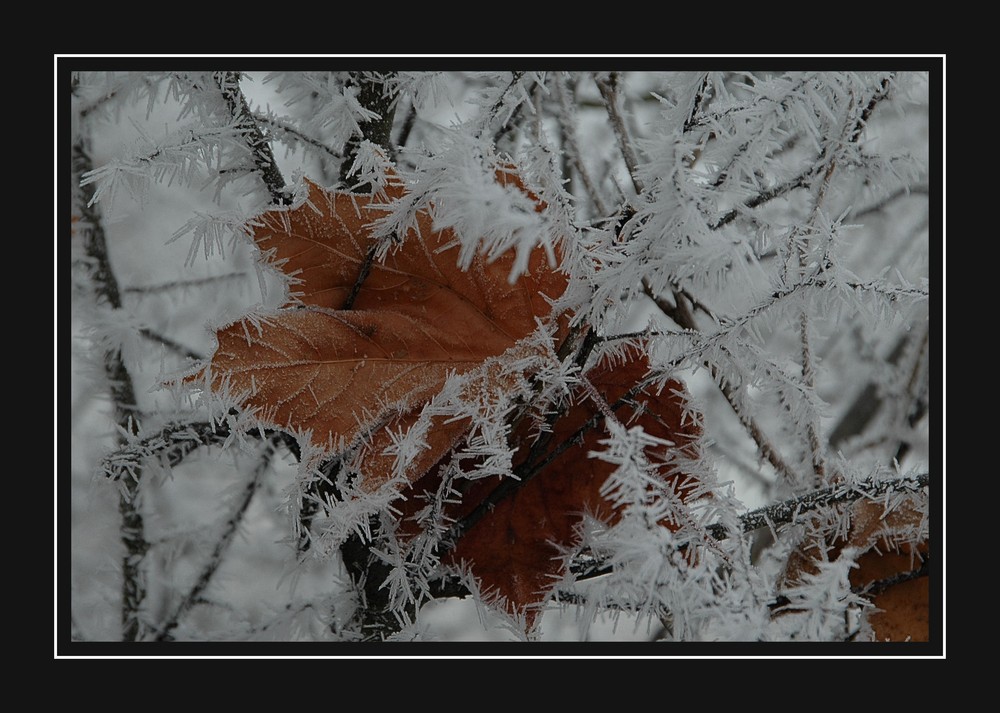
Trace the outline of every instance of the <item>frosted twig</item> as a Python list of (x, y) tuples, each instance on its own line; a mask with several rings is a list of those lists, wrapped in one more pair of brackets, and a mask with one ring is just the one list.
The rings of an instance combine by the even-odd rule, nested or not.
[[(929, 486), (930, 476), (928, 472), (914, 476), (886, 479), (871, 479), (837, 484), (744, 513), (738, 518), (739, 530), (735, 534), (744, 535), (766, 527), (772, 528), (799, 522), (802, 515), (833, 505), (858, 501), (864, 499), (877, 500), (889, 493), (917, 492)], [(589, 556), (571, 565), (570, 571), (577, 575), (578, 582), (608, 573), (612, 570), (603, 559)], [(715, 540), (725, 540), (734, 534), (726, 525), (718, 523), (704, 526), (704, 530)], [(680, 545), (679, 549), (685, 549), (686, 545)]]
[(410, 106), (400, 128), (399, 134), (394, 144), (401, 148), (406, 146), (410, 135), (417, 118), (416, 106), (411, 102)]
[(572, 108), (566, 95), (567, 90), (564, 86), (564, 82), (557, 79), (555, 83), (555, 88), (560, 110), (556, 115), (561, 129), (564, 142), (564, 151), (583, 183), (585, 191), (596, 209), (599, 215), (603, 217), (608, 215), (608, 208), (583, 162), (582, 155), (576, 137), (576, 132), (571, 113)]
[[(149, 547), (145, 534), (140, 495), (141, 469), (137, 468), (130, 474), (134, 477), (122, 479), (122, 488), (119, 495), (120, 531), (125, 550), (122, 560), (122, 599), (121, 620), (123, 641), (139, 641), (146, 635), (141, 619), (141, 612), (147, 591), (145, 564), (145, 555)], [(85, 251), (92, 264), (91, 276), (95, 297), (115, 310), (120, 310), (122, 306), (118, 282), (109, 259), (101, 213), (95, 205), (93, 187), (81, 184), (81, 179), (93, 166), (84, 133), (86, 125), (81, 117), (80, 134), (72, 146), (72, 161), (74, 182), (80, 186), (80, 204), (75, 207), (90, 229), (84, 233)], [(119, 348), (105, 351), (103, 363), (114, 407), (115, 421), (121, 430), (117, 438), (119, 444), (124, 443), (126, 433), (136, 434), (139, 430), (137, 407), (133, 383)]]
[[(508, 95), (514, 88), (518, 86), (525, 72), (523, 71), (514, 71), (510, 82), (501, 93), (499, 97), (488, 112), (482, 124), (482, 128), (479, 132), (480, 136), (490, 126), (499, 115), (505, 104)], [(513, 121), (517, 116), (521, 109), (520, 101), (514, 108), (511, 113), (497, 129), (493, 137), (494, 145), (507, 133), (513, 128)]]
[(160, 628), (156, 636), (157, 641), (172, 640), (171, 633), (178, 625), (181, 619), (198, 601), (217, 570), (241, 523), (253, 497), (259, 488), (264, 474), (269, 467), (281, 438), (273, 434), (264, 442), (264, 447), (250, 480), (244, 490), (243, 496), (228, 519), (209, 557), (188, 593), (177, 605), (171, 614)]
[(618, 106), (618, 86), (619, 76), (617, 72), (612, 72), (606, 77), (595, 77), (595, 82), (604, 100), (606, 108), (624, 160), (637, 194), (642, 194), (644, 189), (643, 183), (638, 175), (638, 158), (633, 147), (624, 119)]
[[(705, 366), (709, 369), (713, 379), (743, 426), (757, 445), (760, 453), (787, 482), (794, 482), (794, 471), (787, 465), (777, 449), (766, 436), (756, 420), (740, 407), (731, 384), (721, 379), (721, 372), (716, 364), (704, 361)], [(674, 307), (653, 292), (648, 281), (644, 277), (643, 284), (644, 291), (657, 307), (683, 328), (697, 332), (699, 328), (689, 310), (679, 310), (681, 300), (677, 299), (678, 307)]]
[(275, 161), (270, 143), (265, 137), (257, 122), (255, 115), (250, 109), (240, 87), (240, 72), (217, 72), (212, 75), (229, 110), (231, 115), (236, 121), (242, 136), (252, 156), (256, 168), (270, 195), (273, 205), (291, 204), (292, 199), (285, 189), (286, 183)]
[[(127, 481), (135, 478), (135, 470), (144, 459), (156, 459), (162, 464), (171, 468), (177, 466), (192, 452), (200, 446), (224, 445), (230, 438), (232, 431), (227, 423), (205, 422), (187, 422), (171, 424), (151, 435), (135, 441), (121, 445), (119, 449), (108, 455), (102, 460), (101, 469), (110, 480)], [(297, 458), (299, 453), (298, 443), (291, 435), (275, 430), (254, 428), (246, 431), (244, 435), (255, 438), (266, 438), (277, 437)]]
[(170, 350), (184, 357), (195, 360), (199, 360), (203, 358), (200, 354), (190, 349), (170, 338), (153, 331), (147, 328), (143, 328), (138, 331), (140, 335), (149, 340), (160, 344)]
[(193, 287), (211, 286), (222, 281), (237, 279), (246, 277), (246, 272), (234, 272), (213, 276), (172, 281), (149, 285), (139, 285), (124, 287), (121, 291), (126, 294), (151, 294)]
[(333, 158), (338, 160), (342, 158), (341, 154), (325, 144), (321, 141), (305, 134), (298, 129), (277, 118), (266, 115), (260, 112), (252, 112), (253, 119), (260, 124), (264, 124), (277, 134), (287, 135), (300, 142), (314, 147), (324, 152)]
[[(815, 374), (813, 369), (809, 335), (809, 322), (807, 313), (803, 310), (800, 314), (800, 334), (803, 383), (808, 391), (815, 391)], [(823, 483), (826, 477), (826, 468), (823, 447), (820, 441), (816, 417), (809, 419), (806, 425), (808, 438), (812, 459), (812, 464), (817, 483)]]

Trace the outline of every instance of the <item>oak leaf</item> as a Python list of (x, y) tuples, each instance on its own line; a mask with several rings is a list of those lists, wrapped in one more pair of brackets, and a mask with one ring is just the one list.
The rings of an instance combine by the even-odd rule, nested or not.
[[(440, 390), (450, 374), (463, 373), (508, 350), (537, 328), (537, 320), (549, 317), (550, 301), (562, 295), (568, 279), (539, 247), (532, 251), (526, 272), (510, 283), (515, 256), (512, 250), (491, 260), (476, 256), (468, 270), (458, 268), (459, 241), (451, 229), (436, 230), (427, 210), (416, 214), (416, 225), (387, 250), (383, 260), (374, 259), (373, 223), (384, 215), (387, 203), (405, 192), (398, 180), (391, 180), (383, 195), (363, 195), (326, 190), (307, 180), (308, 198), (295, 208), (271, 208), (253, 226), (253, 238), (267, 261), (293, 279), (293, 301), (274, 314), (244, 318), (217, 331), (217, 347), (209, 367), (213, 389), (226, 390), (245, 408), (253, 410), (261, 423), (307, 437), (321, 453), (332, 453), (366, 440), (373, 455), (358, 487), (371, 492), (392, 479), (394, 458), (380, 454), (391, 443), (386, 426), (397, 432), (414, 424), (423, 405)], [(429, 434), (428, 445), (405, 475), (412, 480), (432, 466), (463, 434), (468, 424), (441, 422)], [(514, 173), (498, 169), (497, 180), (525, 193), (540, 211), (545, 205), (526, 189)]]

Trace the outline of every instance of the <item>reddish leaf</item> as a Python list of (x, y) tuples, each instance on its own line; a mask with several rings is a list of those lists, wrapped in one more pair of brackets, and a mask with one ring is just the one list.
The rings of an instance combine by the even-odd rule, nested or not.
[[(326, 191), (310, 183), (308, 201), (294, 209), (275, 209), (263, 214), (253, 236), (270, 261), (295, 279), (296, 302), (257, 325), (248, 318), (220, 330), (210, 369), (213, 389), (227, 385), (243, 406), (254, 409), (263, 423), (298, 434), (309, 433), (312, 444), (329, 453), (366, 436), (370, 444), (360, 487), (372, 491), (390, 480), (394, 459), (379, 453), (391, 442), (389, 434), (415, 424), (425, 403), (440, 390), (450, 373), (465, 373), (508, 350), (535, 330), (537, 319), (549, 317), (549, 301), (564, 292), (567, 278), (547, 262), (543, 249), (532, 251), (527, 272), (512, 284), (508, 280), (515, 256), (512, 250), (489, 262), (477, 256), (468, 271), (457, 269), (458, 244), (451, 230), (435, 231), (428, 213), (417, 214), (418, 228), (404, 236), (401, 246), (363, 272), (372, 244), (370, 224), (382, 214), (384, 198)], [(511, 613), (525, 613), (530, 625), (562, 569), (559, 550), (573, 546), (585, 511), (612, 523), (619, 516), (599, 492), (615, 466), (586, 456), (606, 434), (598, 426), (554, 459), (543, 470), (463, 535), (447, 561), (468, 564), (487, 595), (504, 600)], [(701, 425), (684, 416), (683, 386), (671, 381), (659, 394), (644, 394), (615, 413), (620, 421), (639, 424), (650, 434), (675, 442), (686, 455), (694, 456)], [(436, 420), (427, 438), (428, 446), (405, 475), (411, 483), (424, 476), (401, 502), (403, 537), (417, 533), (416, 524), (404, 519), (419, 503), (415, 493), (436, 489), (440, 475), (432, 468), (464, 437), (469, 422)], [(600, 365), (587, 375), (590, 382), (609, 404), (616, 402), (648, 372), (648, 361), (641, 355), (621, 366)], [(593, 400), (578, 394), (577, 405), (555, 423), (548, 453), (574, 435), (599, 410)], [(473, 510), (496, 486), (496, 479), (468, 480), (464, 499), (447, 515), (458, 520)], [(515, 468), (528, 457), (534, 434), (524, 425), (511, 436)], [(541, 211), (545, 207), (510, 171), (499, 171), (496, 179), (524, 191)], [(495, 391), (504, 385), (487, 371), (487, 387)], [(676, 481), (684, 477), (664, 466), (665, 478)], [(389, 188), (388, 198), (401, 195), (399, 187)]]
[[(529, 629), (554, 586), (565, 573), (561, 554), (576, 544), (584, 511), (612, 525), (619, 517), (600, 491), (615, 465), (588, 456), (589, 451), (604, 450), (599, 441), (608, 435), (601, 426), (587, 430), (581, 442), (562, 452), (531, 480), (498, 503), (493, 510), (464, 534), (445, 561), (452, 564), (466, 563), (486, 597), (501, 600), (511, 614), (525, 614)], [(685, 415), (684, 386), (671, 380), (659, 394), (643, 394), (635, 401), (643, 405), (640, 413), (630, 404), (617, 409), (616, 418), (625, 423), (639, 423), (647, 433), (674, 442), (686, 457), (696, 457), (701, 425)], [(648, 362), (643, 354), (622, 365), (598, 364), (586, 377), (607, 402), (612, 405), (648, 373)], [(583, 397), (555, 424), (547, 455), (570, 438), (599, 411), (593, 401)], [(420, 527), (410, 518), (423, 504), (418, 494), (437, 491), (441, 475), (434, 470), (407, 490), (408, 499), (398, 507), (402, 511), (400, 531), (404, 538), (416, 534)], [(497, 477), (466, 481), (461, 501), (446, 511), (448, 517), (461, 521), (499, 485)], [(525, 428), (511, 440), (521, 444), (513, 462), (515, 467), (524, 461), (532, 444)], [(682, 474), (674, 471), (665, 476), (683, 498), (694, 484)], [(652, 463), (661, 459), (659, 454), (646, 452)]]
[[(296, 280), (296, 297), (305, 309), (291, 305), (257, 326), (244, 319), (218, 331), (218, 346), (210, 364), (214, 389), (226, 383), (244, 407), (255, 408), (263, 423), (296, 433), (309, 432), (312, 444), (329, 453), (379, 430), (372, 448), (376, 452), (389, 443), (383, 425), (404, 428), (414, 422), (423, 404), (441, 388), (449, 374), (465, 372), (507, 349), (536, 329), (536, 319), (549, 316), (549, 301), (564, 291), (567, 277), (549, 264), (541, 247), (532, 252), (527, 274), (508, 282), (515, 255), (511, 251), (489, 262), (478, 256), (466, 272), (457, 267), (458, 244), (451, 230), (436, 231), (427, 212), (417, 214), (417, 225), (383, 261), (375, 261), (357, 289), (372, 241), (370, 224), (384, 213), (382, 198), (328, 191), (309, 182), (309, 200), (294, 209), (274, 209), (264, 214), (254, 232), (255, 241), (274, 264)], [(428, 449), (411, 471), (414, 479), (439, 459), (463, 433), (467, 425), (451, 423), (434, 429)], [(366, 471), (362, 487), (371, 491), (390, 479), (392, 458), (375, 456)], [(500, 172), (501, 181), (524, 189), (516, 177)], [(350, 310), (339, 309), (353, 292), (357, 292)], [(401, 194), (398, 187), (389, 189), (389, 197)]]
[(853, 589), (863, 592), (873, 589), (869, 597), (876, 610), (868, 616), (876, 641), (929, 641), (929, 577), (916, 576), (928, 551), (927, 539), (914, 542), (914, 533), (919, 532), (923, 514), (911, 498), (888, 509), (878, 501), (862, 500), (850, 504), (851, 523), (847, 537), (831, 536), (821, 543), (809, 539), (793, 551), (786, 567), (784, 581), (789, 584), (800, 578), (803, 572), (817, 572), (816, 562), (821, 558), (837, 559), (846, 546), (860, 551), (856, 561), (858, 566), (850, 572), (850, 581)]

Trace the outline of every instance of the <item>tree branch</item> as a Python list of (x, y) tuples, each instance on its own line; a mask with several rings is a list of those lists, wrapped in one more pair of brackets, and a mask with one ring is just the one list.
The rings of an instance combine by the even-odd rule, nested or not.
[(149, 340), (158, 343), (181, 356), (194, 360), (198, 360), (202, 359), (202, 355), (167, 337), (151, 330), (147, 328), (143, 328), (138, 331), (140, 335)]
[(350, 82), (358, 87), (358, 101), (364, 108), (377, 114), (379, 117), (360, 123), (362, 136), (352, 136), (347, 142), (343, 150), (344, 160), (341, 165), (340, 181), (350, 190), (357, 193), (371, 193), (371, 187), (366, 184), (361, 184), (352, 176), (351, 171), (361, 142), (366, 140), (381, 147), (391, 160), (395, 154), (391, 141), (391, 131), (395, 115), (397, 94), (395, 89), (390, 88), (391, 81), (396, 75), (395, 71), (383, 75), (367, 72), (352, 72)]
[[(140, 487), (141, 468), (135, 468), (131, 478), (123, 480), (119, 498), (120, 530), (125, 552), (122, 558), (122, 607), (121, 611), (122, 637), (124, 641), (138, 641), (145, 637), (145, 628), (141, 620), (141, 612), (147, 592), (145, 556), (149, 546), (145, 536)], [(84, 232), (85, 251), (91, 262), (91, 282), (96, 300), (105, 303), (113, 310), (120, 310), (122, 305), (118, 283), (108, 257), (107, 243), (101, 215), (94, 202), (93, 187), (80, 184), (83, 175), (94, 168), (86, 142), (84, 120), (80, 118), (80, 133), (72, 147), (73, 180), (80, 193), (76, 210), (90, 229)], [(104, 353), (104, 369), (111, 394), (115, 421), (123, 433), (137, 434), (139, 430), (138, 413), (133, 383), (119, 348)], [(120, 435), (117, 442), (124, 443), (124, 436)]]
[[(188, 422), (168, 425), (156, 433), (139, 440), (121, 444), (118, 450), (106, 456), (101, 463), (101, 470), (109, 480), (122, 481), (135, 480), (143, 459), (154, 459), (171, 468), (177, 466), (192, 452), (200, 446), (224, 445), (230, 438), (232, 431), (227, 423), (205, 422)], [(254, 428), (246, 431), (243, 435), (256, 438), (275, 438), (298, 458), (299, 454), (298, 442), (290, 435), (281, 431)]]
[(295, 140), (318, 149), (329, 155), (331, 157), (338, 160), (342, 158), (341, 154), (336, 151), (319, 140), (306, 135), (298, 129), (274, 117), (268, 116), (259, 112), (252, 112), (252, 116), (257, 123), (266, 125), (273, 131), (293, 137)]
[(254, 114), (249, 108), (240, 86), (241, 72), (215, 72), (213, 77), (229, 110), (231, 116), (235, 119), (253, 159), (254, 164), (271, 197), (272, 205), (286, 205), (291, 203), (292, 199), (285, 189), (286, 183), (275, 161), (270, 143), (263, 134)]
[(618, 86), (619, 76), (617, 72), (610, 72), (607, 77), (595, 77), (595, 82), (604, 100), (607, 112), (614, 132), (618, 141), (620, 150), (637, 194), (642, 194), (644, 190), (643, 184), (638, 175), (638, 158), (632, 145), (628, 130), (618, 104)]
[(156, 637), (156, 641), (168, 641), (173, 640), (171, 633), (178, 625), (181, 619), (200, 599), (202, 593), (207, 587), (218, 568), (235, 535), (254, 496), (260, 486), (263, 475), (269, 467), (276, 450), (276, 446), (282, 441), (279, 435), (272, 435), (265, 441), (263, 450), (249, 482), (246, 487), (242, 498), (228, 520), (208, 559), (187, 595), (178, 603), (173, 612), (160, 628)]
[[(852, 482), (844, 482), (747, 512), (738, 517), (739, 529), (735, 534), (725, 525), (717, 523), (705, 526), (705, 531), (716, 540), (725, 540), (734, 534), (743, 535), (762, 529), (797, 523), (802, 514), (819, 510), (836, 504), (854, 502), (864, 499), (875, 500), (889, 493), (917, 492), (929, 486), (930, 474), (924, 473), (915, 476), (881, 480), (871, 479)], [(570, 567), (571, 572), (577, 575), (577, 582), (610, 573), (611, 569), (604, 560), (590, 556)]]

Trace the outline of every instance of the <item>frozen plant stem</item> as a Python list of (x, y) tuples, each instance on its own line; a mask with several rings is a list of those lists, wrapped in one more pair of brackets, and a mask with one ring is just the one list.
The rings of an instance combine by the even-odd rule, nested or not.
[[(125, 551), (122, 560), (122, 596), (121, 611), (122, 639), (126, 641), (140, 641), (146, 632), (139, 616), (147, 593), (145, 554), (150, 548), (145, 536), (140, 487), (142, 469), (137, 467), (125, 478), (120, 480), (119, 511), (121, 519), (120, 532)], [(93, 187), (80, 185), (80, 176), (94, 168), (84, 134), (86, 123), (80, 119), (80, 133), (72, 148), (72, 169), (74, 182), (80, 192), (75, 209), (88, 229), (82, 231), (86, 254), (92, 262), (91, 282), (96, 301), (114, 310), (120, 310), (122, 306), (119, 287), (108, 257), (107, 244), (100, 213), (93, 201)], [(120, 349), (115, 348), (105, 352), (103, 361), (116, 423), (122, 431), (136, 436), (139, 431), (138, 414), (132, 379), (124, 363)], [(125, 444), (125, 435), (117, 435), (118, 446)]]

